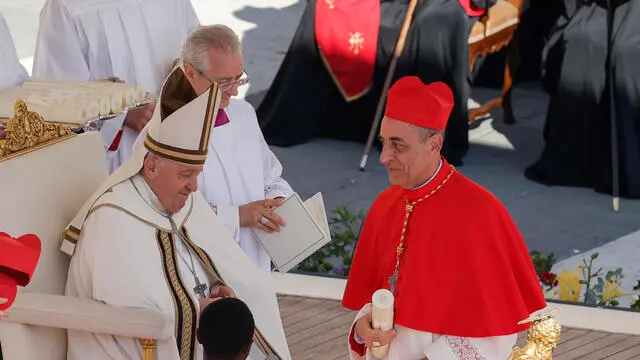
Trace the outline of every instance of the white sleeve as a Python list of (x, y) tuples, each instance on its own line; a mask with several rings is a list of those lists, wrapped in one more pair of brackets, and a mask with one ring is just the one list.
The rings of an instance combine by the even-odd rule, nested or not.
[(278, 197), (287, 197), (295, 192), (293, 190), (287, 181), (282, 178), (282, 174), (283, 168), (280, 162), (269, 147), (261, 133), (260, 134), (261, 150), (264, 173), (264, 182), (265, 186), (264, 191), (266, 200)]
[[(136, 268), (140, 260), (140, 253), (135, 251), (123, 251), (134, 235), (127, 226), (110, 226), (114, 224), (127, 224), (127, 215), (111, 208), (102, 208), (91, 214), (87, 219), (71, 261), (67, 283), (67, 291), (74, 288), (80, 291), (80, 297), (84, 297), (116, 307), (160, 309), (150, 302), (145, 291), (140, 291), (140, 284), (145, 282), (143, 272), (131, 272), (131, 268)], [(96, 341), (101, 344), (104, 351), (111, 359), (140, 358), (141, 348), (138, 340), (125, 337), (115, 337), (105, 334), (91, 334), (92, 342)], [(77, 341), (71, 350), (79, 356), (84, 351)], [(117, 342), (117, 348), (112, 344), (115, 338)]]
[(218, 205), (209, 203), (210, 206), (236, 241), (240, 240), (239, 239), (240, 220), (239, 217), (239, 207), (234, 205)]
[(192, 1), (185, 1), (185, 10), (186, 26), (187, 32), (185, 35), (185, 37), (197, 27), (200, 26), (200, 22), (196, 12), (191, 2)]
[(8, 27), (1, 13), (0, 15), (0, 70), (0, 91), (17, 86), (19, 86), (29, 79), (29, 76), (26, 70), (19, 61), (15, 46)]
[(32, 78), (48, 78), (81, 81), (90, 81), (90, 72), (84, 55), (80, 37), (75, 29), (73, 20), (61, 1), (57, 0), (51, 0), (46, 2), (41, 12), (32, 73)]
[(517, 340), (517, 334), (484, 338), (473, 338), (444, 335), (434, 335), (434, 342), (427, 346), (424, 353), (427, 359), (440, 360), (482, 360), (505, 359), (509, 357), (513, 347)]

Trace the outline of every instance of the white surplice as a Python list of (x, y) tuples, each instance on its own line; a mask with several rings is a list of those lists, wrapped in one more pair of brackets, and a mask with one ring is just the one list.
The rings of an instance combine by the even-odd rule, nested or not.
[[(248, 256), (265, 272), (271, 272), (271, 259), (249, 228), (241, 228), (239, 222), (239, 206), (255, 201), (280, 197), (287, 197), (293, 193), (291, 186), (282, 177), (282, 165), (267, 144), (260, 129), (255, 111), (251, 104), (241, 99), (231, 99), (229, 105), (224, 109), (230, 121), (224, 125), (215, 127), (209, 140), (209, 153), (203, 170), (198, 179), (199, 190), (216, 210), (218, 216)], [(142, 146), (146, 132), (145, 128), (140, 134), (134, 145), (134, 149)]]
[[(33, 78), (49, 78), (63, 80), (88, 81), (103, 79), (115, 76), (128, 83), (136, 83), (152, 94), (156, 95), (169, 71), (173, 60), (180, 57), (182, 46), (188, 34), (200, 24), (190, 0), (47, 0), (41, 13), (32, 74)], [(130, 157), (132, 145), (139, 133), (125, 126), (118, 150), (107, 151), (123, 125), (124, 116), (119, 116), (105, 122), (100, 130), (109, 161), (110, 173)]]
[(232, 233), (246, 254), (265, 272), (271, 272), (271, 259), (254, 235), (250, 228), (239, 228), (239, 205), (243, 205), (254, 201), (288, 196), (293, 193), (291, 186), (282, 177), (282, 166), (265, 141), (257, 120), (254, 108), (246, 101), (238, 99), (231, 99), (229, 105), (224, 109), (231, 122), (215, 128), (209, 140), (209, 153), (203, 170), (198, 179), (200, 190), (209, 203), (216, 207), (218, 216)]
[[(508, 359), (517, 340), (517, 334), (484, 338), (473, 338), (442, 335), (419, 331), (396, 325), (397, 336), (392, 342), (385, 360), (422, 360), (426, 358), (430, 360), (504, 360)], [(350, 345), (350, 360), (377, 360), (368, 350), (365, 356), (360, 356)], [(350, 338), (354, 337), (355, 322), (371, 312), (371, 304), (367, 304), (358, 313), (353, 323)], [(360, 339), (356, 336), (356, 342), (361, 343)]]
[(21, 85), (30, 78), (26, 70), (19, 61), (11, 34), (2, 14), (0, 14), (0, 91)]
[[(195, 338), (196, 311), (200, 310), (194, 289), (196, 282), (191, 269), (195, 268), (197, 278), (208, 286), (219, 278), (211, 278), (194, 251), (188, 250), (184, 235), (172, 231), (172, 224), (155, 196), (139, 174), (118, 184), (99, 198), (85, 223), (70, 265), (65, 295), (92, 299), (117, 307), (153, 308), (170, 316), (177, 333), (171, 339), (157, 342), (157, 360), (191, 359), (190, 348), (198, 349), (195, 359), (202, 360), (202, 348)], [(170, 217), (178, 228), (185, 228), (188, 239), (194, 246), (202, 249), (220, 278), (235, 291), (239, 298), (246, 302), (253, 313), (258, 331), (280, 355), (280, 359), (290, 359), (275, 295), (270, 279), (253, 265), (236, 244), (228, 240), (229, 234), (213, 213), (200, 193), (195, 193), (188, 199), (184, 208)], [(139, 340), (85, 332), (69, 331), (68, 344), (68, 360), (92, 359), (99, 360), (140, 359), (142, 354)], [(252, 360), (261, 360), (266, 358), (255, 343), (252, 352)], [(171, 233), (173, 238), (161, 235)], [(195, 266), (191, 266), (190, 253)], [(176, 324), (177, 319), (184, 320)]]

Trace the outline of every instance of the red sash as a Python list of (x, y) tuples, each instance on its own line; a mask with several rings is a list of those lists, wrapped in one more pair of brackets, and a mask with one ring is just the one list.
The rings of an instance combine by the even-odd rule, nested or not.
[(332, 78), (346, 101), (353, 101), (364, 95), (370, 89), (373, 79), (376, 57), (380, 16), (380, 0), (317, 0), (315, 10), (315, 36), (320, 55)]

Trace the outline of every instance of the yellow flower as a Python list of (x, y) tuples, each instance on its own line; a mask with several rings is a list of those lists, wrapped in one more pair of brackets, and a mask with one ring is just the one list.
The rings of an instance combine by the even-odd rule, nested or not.
[(557, 293), (559, 296), (560, 300), (567, 301), (571, 301), (575, 302), (579, 299), (581, 291), (580, 276), (581, 278), (581, 265), (576, 265), (576, 271), (565, 270), (558, 274), (556, 278), (558, 282), (558, 288)]
[(622, 296), (624, 296), (623, 295), (619, 288), (621, 284), (620, 283), (620, 282), (613, 277), (609, 277), (611, 278), (605, 283), (603, 294), (603, 301), (606, 302)]

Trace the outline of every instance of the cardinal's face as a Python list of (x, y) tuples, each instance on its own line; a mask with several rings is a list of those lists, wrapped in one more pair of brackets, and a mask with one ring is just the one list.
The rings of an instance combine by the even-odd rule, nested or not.
[(440, 158), (440, 152), (442, 141), (442, 135), (432, 133), (427, 129), (419, 128), (407, 123), (386, 117), (382, 120), (379, 138), (383, 146), (380, 161), (387, 167), (390, 184), (410, 189), (425, 183), (435, 172)]

